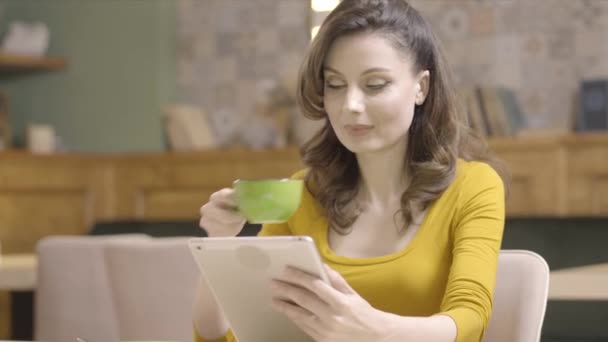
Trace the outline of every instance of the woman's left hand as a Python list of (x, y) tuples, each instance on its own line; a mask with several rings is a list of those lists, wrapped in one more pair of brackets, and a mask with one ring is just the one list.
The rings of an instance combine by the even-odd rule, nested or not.
[(352, 289), (343, 277), (336, 271), (325, 265), (330, 282), (330, 285), (313, 276), (294, 268), (288, 268), (279, 279), (275, 279), (272, 283), (273, 297), (273, 307), (278, 311), (284, 314), (299, 327), (316, 341), (330, 341), (334, 342), (347, 341), (351, 342), (362, 341), (386, 341), (390, 332), (390, 315), (375, 309)]

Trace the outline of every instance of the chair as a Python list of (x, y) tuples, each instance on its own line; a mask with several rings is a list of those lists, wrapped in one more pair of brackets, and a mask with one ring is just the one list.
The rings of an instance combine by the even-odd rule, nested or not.
[(200, 273), (187, 246), (188, 237), (154, 238), (141, 234), (122, 234), (103, 236), (53, 236), (41, 240), (37, 247), (39, 261), (38, 286), (36, 292), (35, 339), (52, 342), (75, 341), (77, 337), (90, 341), (157, 340), (190, 341), (193, 333), (192, 318), (192, 307)]
[(193, 332), (192, 311), (196, 289), (200, 273), (187, 245), (188, 237), (175, 237), (171, 238), (155, 238), (145, 241), (113, 243), (106, 246), (105, 257), (110, 287), (113, 298), (119, 334), (121, 340), (153, 340), (191, 341)]
[(42, 239), (37, 245), (38, 265), (34, 323), (36, 340), (53, 342), (74, 341), (79, 337), (92, 341), (119, 341), (117, 323), (115, 319), (112, 295), (109, 289), (106, 268), (103, 257), (105, 246), (115, 240), (132, 241), (150, 239), (146, 235), (128, 235), (100, 237), (82, 236), (50, 236)]
[(533, 252), (522, 250), (501, 250), (499, 258), (492, 316), (483, 340), (487, 342), (539, 342), (547, 303), (549, 284), (549, 267), (541, 256)]

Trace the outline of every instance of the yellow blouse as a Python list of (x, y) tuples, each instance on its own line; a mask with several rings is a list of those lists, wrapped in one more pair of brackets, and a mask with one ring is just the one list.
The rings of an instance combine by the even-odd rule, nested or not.
[[(367, 258), (347, 258), (333, 253), (328, 243), (328, 225), (321, 206), (308, 191), (304, 192), (300, 208), (287, 223), (264, 225), (259, 235), (308, 235), (313, 238), (325, 263), (340, 273), (356, 291), (374, 307), (380, 310), (404, 316), (428, 316), (436, 314), (448, 315), (455, 321), (458, 333), (456, 341), (480, 341), (490, 318), (498, 255), (501, 244), (504, 225), (504, 186), (496, 172), (485, 163), (459, 160), (455, 180), (429, 208), (419, 230), (409, 244), (399, 252), (383, 256)], [(235, 341), (233, 334), (229, 331), (226, 336), (215, 341)], [(200, 342), (206, 341), (195, 333), (195, 341)], [(305, 174), (302, 170), (293, 177), (300, 178)]]

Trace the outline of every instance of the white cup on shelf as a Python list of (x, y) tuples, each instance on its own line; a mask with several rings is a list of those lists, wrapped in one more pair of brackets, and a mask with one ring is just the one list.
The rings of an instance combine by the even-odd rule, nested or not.
[(27, 127), (27, 146), (29, 150), (33, 153), (42, 154), (49, 154), (55, 152), (57, 145), (57, 141), (55, 131), (53, 127), (49, 125), (41, 124), (29, 124)]

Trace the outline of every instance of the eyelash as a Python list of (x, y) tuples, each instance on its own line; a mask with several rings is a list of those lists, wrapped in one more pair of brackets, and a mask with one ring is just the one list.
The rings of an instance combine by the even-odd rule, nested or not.
[[(368, 89), (373, 91), (377, 91), (381, 90), (387, 86), (390, 82), (386, 82), (386, 83), (374, 85), (368, 85), (367, 87)], [(336, 86), (329, 83), (326, 83), (326, 87), (330, 89), (335, 90), (344, 88), (344, 85), (342, 85)]]
[(374, 85), (368, 85), (367, 88), (368, 88), (375, 91), (381, 90), (386, 87), (389, 83), (388, 82), (386, 83)]
[(329, 83), (326, 83), (326, 87), (333, 90), (340, 89), (344, 87), (343, 85), (335, 86)]

